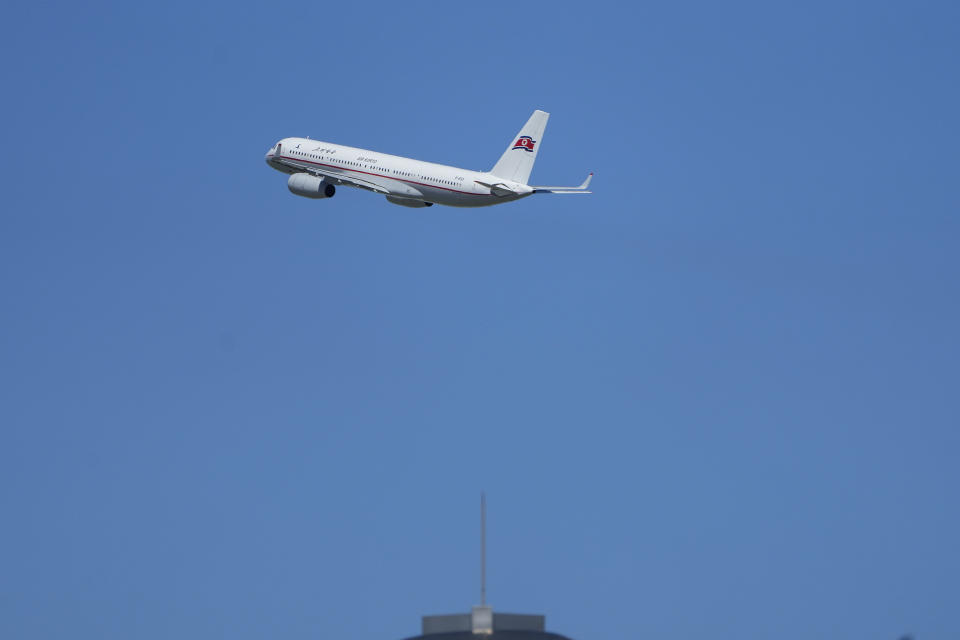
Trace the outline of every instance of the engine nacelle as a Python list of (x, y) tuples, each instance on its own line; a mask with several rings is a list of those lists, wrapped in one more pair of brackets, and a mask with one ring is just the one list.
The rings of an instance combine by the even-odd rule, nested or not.
[(304, 197), (314, 199), (330, 198), (334, 195), (336, 190), (334, 185), (323, 179), (307, 173), (294, 173), (288, 180), (288, 188), (293, 194)]
[(386, 196), (387, 201), (391, 203), (407, 207), (416, 208), (428, 207), (433, 206), (433, 202), (427, 202), (422, 200), (407, 198), (403, 198), (391, 196)]

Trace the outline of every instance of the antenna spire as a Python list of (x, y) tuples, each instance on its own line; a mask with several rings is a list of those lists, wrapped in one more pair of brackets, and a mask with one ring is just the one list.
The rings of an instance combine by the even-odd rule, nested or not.
[(485, 492), (481, 492), (481, 497), (481, 606), (486, 606), (486, 505)]

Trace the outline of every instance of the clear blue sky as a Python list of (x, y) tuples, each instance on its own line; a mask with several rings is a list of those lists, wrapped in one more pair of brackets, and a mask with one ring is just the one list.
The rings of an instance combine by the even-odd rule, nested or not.
[[(33, 639), (178, 638), (397, 640), (418, 632), (420, 614), (464, 611), (479, 598), (477, 499), (484, 488), (490, 499), (490, 600), (497, 609), (546, 614), (549, 627), (579, 640), (642, 638), (942, 639), (960, 635), (960, 371), (960, 191), (960, 11), (956, 2), (516, 3), (15, 3), (0, 23), (3, 139), (0, 241), (0, 637)], [(262, 157), (278, 138), (301, 135), (476, 169), (488, 169), (536, 107), (553, 113), (532, 178), (542, 184), (576, 184), (594, 170), (593, 197), (538, 197), (486, 210), (399, 208), (372, 194), (342, 188), (332, 201), (294, 198)]]

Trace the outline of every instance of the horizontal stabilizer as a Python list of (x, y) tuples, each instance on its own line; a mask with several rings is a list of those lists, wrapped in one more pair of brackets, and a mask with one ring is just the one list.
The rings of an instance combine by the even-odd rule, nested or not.
[(501, 183), (491, 184), (479, 181), (474, 181), (480, 185), (489, 188), (492, 194), (498, 196), (503, 197), (511, 195), (517, 195), (518, 192)]

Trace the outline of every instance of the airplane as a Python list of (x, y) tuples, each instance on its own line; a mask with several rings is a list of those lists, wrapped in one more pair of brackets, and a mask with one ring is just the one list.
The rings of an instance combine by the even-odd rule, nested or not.
[(437, 204), (459, 207), (480, 207), (514, 201), (538, 193), (587, 194), (593, 172), (577, 187), (527, 185), (550, 114), (537, 109), (489, 172), (479, 172), (305, 138), (286, 138), (279, 141), (266, 153), (265, 161), (274, 169), (289, 174), (288, 189), (295, 195), (315, 199), (329, 198), (335, 194), (336, 186), (350, 186), (382, 194), (390, 203), (413, 208), (427, 207)]

